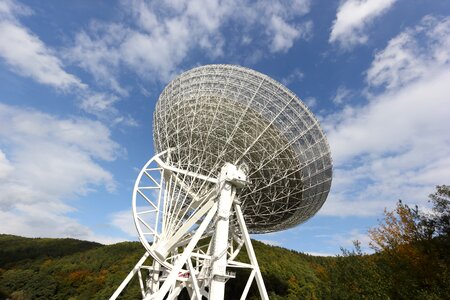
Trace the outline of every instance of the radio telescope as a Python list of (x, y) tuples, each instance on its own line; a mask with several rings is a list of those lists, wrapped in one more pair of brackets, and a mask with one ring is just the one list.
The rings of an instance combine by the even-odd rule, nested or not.
[[(134, 219), (140, 240), (146, 250), (145, 254), (111, 297), (115, 300), (134, 275), (138, 274), (143, 299), (176, 299), (185, 287), (191, 299), (224, 300), (225, 283), (236, 275), (231, 271), (241, 268), (249, 268), (250, 274), (241, 299), (245, 299), (254, 279), (262, 299), (269, 299), (267, 294), (249, 234), (274, 232), (293, 227), (309, 219), (321, 208), (329, 192), (332, 176), (332, 163), (329, 146), (317, 120), (305, 105), (287, 88), (265, 75), (243, 67), (228, 65), (207, 65), (187, 71), (169, 83), (160, 96), (153, 115), (153, 136), (156, 155), (150, 159), (142, 169), (135, 183), (132, 202)], [(244, 247), (250, 262), (238, 261), (238, 254)], [(144, 264), (151, 255), (151, 265)]]

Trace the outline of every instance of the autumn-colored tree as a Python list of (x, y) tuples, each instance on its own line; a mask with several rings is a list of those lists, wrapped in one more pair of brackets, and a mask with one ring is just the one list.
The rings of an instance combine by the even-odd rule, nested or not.
[[(254, 247), (270, 298), (271, 299), (449, 299), (450, 291), (450, 186), (438, 186), (436, 192), (429, 196), (432, 208), (429, 213), (420, 212), (416, 207), (411, 208), (400, 202), (392, 212), (386, 211), (385, 218), (381, 221), (380, 226), (371, 230), (372, 245), (378, 251), (374, 254), (363, 254), (357, 241), (353, 250), (344, 250), (339, 257), (321, 257), (304, 254), (254, 241)], [(135, 263), (143, 253), (142, 245), (138, 242), (128, 242), (104, 246), (99, 244), (68, 239), (33, 239), (0, 234), (0, 299), (108, 299)], [(236, 279), (228, 281), (226, 288), (226, 298), (231, 300), (238, 299), (250, 274), (248, 270), (236, 269)], [(120, 299), (137, 299), (140, 294), (139, 284), (135, 277)], [(247, 299), (260, 299), (259, 292), (254, 281)], [(188, 293), (180, 295), (179, 299), (189, 299)], [(243, 261), (248, 261), (244, 251), (240, 254)]]
[(450, 212), (450, 190), (448, 186), (437, 186), (437, 192), (429, 196), (433, 205), (431, 213), (422, 213), (417, 206), (412, 208), (400, 201), (397, 204), (396, 208), (392, 211), (385, 210), (383, 219), (378, 226), (369, 230), (370, 245), (378, 254), (379, 265), (387, 271), (385, 276), (390, 277), (391, 289), (390, 293), (394, 298), (423, 299), (438, 297), (446, 294), (448, 290), (449, 275), (448, 243)]
[(426, 241), (436, 237), (450, 237), (450, 186), (444, 185), (436, 187), (436, 193), (429, 195), (430, 201), (433, 204), (431, 213), (421, 213), (416, 205), (413, 209), (400, 200), (393, 211), (384, 210), (384, 219), (378, 226), (369, 230), (369, 236), (372, 240), (370, 244), (373, 249), (378, 252), (397, 249), (403, 245), (416, 244), (422, 241)]
[(384, 220), (376, 227), (369, 230), (369, 236), (371, 240), (370, 245), (376, 252), (396, 250), (403, 245), (414, 243), (422, 240), (426, 240), (432, 238), (432, 232), (425, 227), (417, 206), (412, 208), (400, 201), (398, 201), (396, 208), (392, 211), (384, 210)]
[(428, 227), (432, 229), (434, 236), (450, 237), (450, 186), (446, 185), (437, 186), (437, 191), (429, 196), (431, 202), (433, 206), (431, 214), (424, 215), (424, 221)]

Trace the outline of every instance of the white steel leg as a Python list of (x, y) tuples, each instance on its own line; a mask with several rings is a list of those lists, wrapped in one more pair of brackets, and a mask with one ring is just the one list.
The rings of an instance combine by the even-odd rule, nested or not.
[(181, 290), (185, 287), (178, 284), (172, 291), (168, 296), (166, 300), (172, 300), (176, 299), (176, 297), (180, 294)]
[(252, 283), (255, 276), (255, 270), (252, 270), (252, 271), (249, 276), (248, 280), (245, 287), (240, 299), (243, 300), (247, 299), (246, 298)]
[(191, 240), (184, 250), (183, 254), (179, 257), (174, 266), (167, 277), (164, 283), (161, 287), (156, 295), (148, 295), (145, 300), (153, 299), (158, 300), (162, 300), (178, 277), (178, 274), (187, 260), (191, 254), (194, 248), (204, 232), (211, 221), (217, 210), (217, 204), (215, 204), (208, 213), (195, 233)]
[(160, 263), (156, 260), (154, 260), (153, 263), (152, 268), (152, 272), (150, 275), (150, 280), (148, 286), (148, 288), (151, 294), (155, 293), (158, 291), (159, 287), (159, 278), (161, 267)]
[(196, 274), (196, 271), (193, 266), (192, 263), (191, 259), (189, 257), (188, 262), (188, 267), (192, 280), (193, 290), (194, 292), (191, 298), (192, 300), (201, 299), (202, 297), (199, 287)]
[(259, 267), (256, 257), (247, 228), (245, 222), (240, 205), (235, 203), (234, 207), (237, 218), (243, 237), (244, 241), (250, 261), (253, 266), (255, 272), (256, 280), (260, 295), (263, 300), (267, 300), (269, 299), (261, 273)]
[(133, 269), (127, 276), (121, 284), (110, 298), (110, 300), (115, 300), (120, 294), (129, 282), (140, 268), (148, 257), (149, 257), (149, 253), (147, 251), (143, 256), (138, 262)]
[(209, 299), (219, 300), (223, 300), (224, 298), (226, 275), (227, 258), (229, 223), (229, 217), (233, 199), (233, 190), (235, 189), (229, 182), (224, 182), (222, 187), (218, 205), (217, 221), (213, 238), (212, 255), (212, 270), (211, 275), (212, 275), (210, 287), (210, 295)]

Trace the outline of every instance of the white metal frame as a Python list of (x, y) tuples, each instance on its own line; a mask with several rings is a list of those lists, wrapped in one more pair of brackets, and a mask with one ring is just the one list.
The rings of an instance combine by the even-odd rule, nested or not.
[[(154, 112), (153, 123), (154, 146), (157, 153), (142, 169), (135, 184), (133, 196), (133, 214), (139, 237), (147, 252), (130, 273), (111, 299), (115, 299), (134, 275), (138, 275), (143, 299), (175, 299), (182, 289), (186, 287), (192, 299), (206, 298), (217, 300), (223, 299), (225, 282), (233, 276), (226, 270), (232, 268), (248, 268), (252, 270), (241, 299), (245, 298), (254, 279), (264, 300), (268, 297), (248, 233), (268, 233), (293, 227), (312, 217), (324, 203), (329, 192), (332, 178), (332, 161), (328, 142), (316, 118), (296, 95), (279, 83), (265, 75), (243, 67), (226, 65), (208, 65), (187, 71), (169, 83), (160, 96)], [(237, 254), (245, 246), (251, 263), (236, 261)], [(151, 266), (144, 265), (148, 255), (154, 258)]]
[[(229, 269), (248, 268), (251, 272), (241, 298), (246, 299), (250, 286), (255, 278), (262, 299), (268, 299), (263, 279), (256, 258), (240, 205), (235, 190), (247, 184), (245, 174), (231, 164), (224, 165), (218, 178), (208, 177), (172, 167), (161, 158), (170, 159), (170, 150), (159, 154), (150, 159), (141, 171), (136, 181), (133, 194), (133, 214), (140, 240), (147, 251), (115, 292), (110, 299), (116, 299), (133, 277), (137, 274), (143, 299), (176, 299), (183, 288), (187, 289), (193, 300), (205, 298), (217, 300), (224, 299), (225, 284), (227, 280), (235, 276)], [(214, 189), (200, 197), (198, 193), (191, 193), (185, 177), (191, 177), (197, 180), (214, 184)], [(236, 257), (244, 246), (250, 259), (250, 263), (239, 262)], [(154, 259), (151, 266), (144, 264), (150, 256)], [(179, 205), (177, 210), (171, 209), (177, 205), (169, 201), (185, 203), (185, 205)], [(186, 208), (196, 203), (196, 207), (187, 213)], [(211, 238), (209, 243), (201, 243), (206, 238)], [(233, 234), (228, 236), (231, 225)], [(174, 215), (181, 219), (174, 220)], [(145, 269), (148, 275), (142, 274)], [(229, 222), (232, 217), (235, 222)], [(172, 230), (174, 225), (178, 230)], [(167, 224), (172, 224), (170, 228)]]
[(237, 166), (244, 164), (248, 167), (248, 175), (252, 183), (238, 192), (244, 216), (250, 233), (264, 233), (282, 230), (293, 227), (309, 219), (319, 210), (325, 201), (331, 186), (332, 172), (332, 162), (329, 145), (317, 119), (308, 108), (293, 92), (269, 77), (253, 70), (233, 65), (206, 65), (186, 71), (168, 84), (159, 97), (153, 116), (153, 134), (155, 151), (159, 152), (172, 148), (172, 162), (174, 167), (199, 174), (216, 176), (225, 163), (231, 163)]

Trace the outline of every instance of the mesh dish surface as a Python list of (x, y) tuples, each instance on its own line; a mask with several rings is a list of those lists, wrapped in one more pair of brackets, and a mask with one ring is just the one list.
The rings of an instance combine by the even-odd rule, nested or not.
[(332, 177), (332, 162), (329, 145), (318, 121), (303, 102), (287, 88), (264, 74), (243, 67), (228, 65), (207, 65), (187, 71), (169, 83), (162, 93), (157, 103), (153, 118), (154, 145), (157, 153), (171, 148), (170, 163), (175, 167), (209, 176), (217, 176), (225, 163), (232, 163), (238, 166), (245, 165), (251, 183), (237, 192), (248, 228), (250, 233), (264, 233), (282, 230), (296, 226), (313, 216), (324, 204), (330, 189)]

